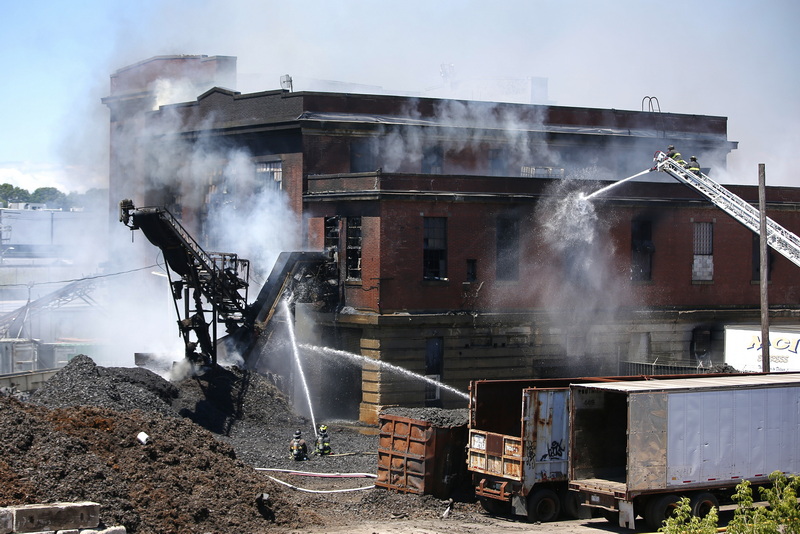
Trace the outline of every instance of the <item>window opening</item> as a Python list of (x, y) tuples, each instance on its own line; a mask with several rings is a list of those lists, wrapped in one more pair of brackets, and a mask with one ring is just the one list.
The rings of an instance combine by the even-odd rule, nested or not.
[(427, 174), (443, 174), (443, 149), (439, 145), (434, 147), (431, 147), (425, 150), (422, 161), (422, 173)]
[(256, 164), (256, 173), (257, 183), (266, 190), (282, 190), (282, 162), (278, 161), (273, 162), (260, 162)]
[(520, 222), (518, 218), (502, 216), (497, 218), (496, 233), (496, 279), (509, 281), (518, 280), (519, 274), (520, 238)]
[[(443, 378), (444, 357), (444, 341), (442, 337), (426, 338), (426, 346), (425, 377), (441, 382)], [(426, 382), (425, 399), (426, 406), (441, 406), (441, 397), (440, 386)]]
[(650, 281), (652, 278), (652, 257), (655, 250), (654, 244), (652, 240), (652, 225), (651, 221), (632, 221), (631, 226), (631, 244), (632, 248), (631, 263), (631, 279), (634, 281)]
[(423, 265), (423, 278), (427, 280), (447, 280), (447, 247), (446, 230), (447, 232), (446, 218), (440, 217), (424, 217)]
[(361, 270), (362, 246), (362, 222), (361, 217), (347, 217), (346, 242), (347, 251), (346, 258), (347, 280), (361, 280), (362, 275)]
[(692, 274), (693, 276), (693, 281), (709, 281), (713, 280), (713, 223), (709, 222), (696, 222), (694, 225), (693, 248), (694, 253)]

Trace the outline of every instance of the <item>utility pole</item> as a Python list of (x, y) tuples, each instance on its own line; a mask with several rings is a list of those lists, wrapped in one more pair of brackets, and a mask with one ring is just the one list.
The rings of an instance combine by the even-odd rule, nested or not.
[(761, 316), (761, 344), (762, 372), (770, 373), (770, 364), (769, 349), (770, 345), (769, 334), (768, 280), (768, 269), (767, 260), (768, 256), (767, 239), (766, 209), (765, 190), (765, 164), (762, 163), (758, 165), (759, 173), (759, 196), (760, 226), (759, 230), (760, 236), (760, 294)]

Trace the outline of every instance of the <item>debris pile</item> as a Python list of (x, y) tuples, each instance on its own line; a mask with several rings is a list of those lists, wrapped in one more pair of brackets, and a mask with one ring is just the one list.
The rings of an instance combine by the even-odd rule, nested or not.
[[(101, 503), (101, 526), (124, 525), (130, 533), (203, 533), (256, 532), (307, 529), (334, 521), (341, 525), (365, 520), (386, 521), (401, 518), (439, 517), (445, 503), (429, 496), (395, 494), (381, 489), (321, 495), (294, 491), (272, 481), (255, 467), (322, 472), (376, 472), (376, 429), (353, 422), (327, 421), (334, 454), (297, 463), (289, 458), (288, 445), (294, 431), (300, 428), (311, 446), (316, 435), (308, 419), (293, 412), (287, 399), (266, 377), (234, 368), (210, 370), (172, 383), (145, 369), (101, 367), (85, 356), (77, 356), (26, 401), (0, 394), (0, 506), (51, 502), (90, 501)], [(291, 472), (279, 477), (300, 487), (337, 489), (372, 484), (366, 480), (305, 478)], [(465, 503), (458, 513), (471, 514), (475, 508)], [(143, 431), (149, 437), (144, 444), (137, 436)]]

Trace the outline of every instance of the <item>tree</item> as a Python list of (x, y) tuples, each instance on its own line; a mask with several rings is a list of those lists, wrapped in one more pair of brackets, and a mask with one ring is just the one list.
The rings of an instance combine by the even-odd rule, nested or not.
[(30, 202), (37, 203), (46, 204), (48, 208), (55, 209), (66, 207), (66, 195), (54, 187), (42, 187), (36, 189), (30, 196)]

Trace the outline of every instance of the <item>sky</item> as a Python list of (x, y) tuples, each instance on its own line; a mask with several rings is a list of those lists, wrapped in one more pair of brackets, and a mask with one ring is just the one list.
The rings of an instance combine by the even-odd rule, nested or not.
[[(237, 91), (246, 92), (279, 89), (281, 75), (292, 75), (296, 90), (319, 90), (319, 79), (381, 87), (381, 92), (423, 94), (443, 85), (442, 65), (449, 65), (455, 80), (474, 81), (535, 77), (547, 79), (547, 99), (555, 105), (641, 110), (644, 97), (655, 96), (662, 112), (728, 117), (728, 138), (740, 145), (728, 158), (728, 174), (718, 179), (723, 183), (758, 184), (758, 164), (765, 164), (767, 185), (800, 186), (800, 175), (791, 159), (800, 143), (800, 31), (800, 3), (795, 0), (722, 0), (655, 2), (647, 0), (497, 0), (406, 0), (402, 2), (355, 0), (140, 0), (136, 2), (117, 0), (31, 0), (24, 2), (0, 0), (0, 56), (3, 72), (0, 88), (0, 181), (30, 190), (53, 186), (69, 193), (107, 185), (109, 116), (100, 99), (109, 93), (109, 76), (118, 69), (154, 56), (180, 54), (238, 57)], [(641, 154), (643, 170), (649, 166), (652, 153)]]

